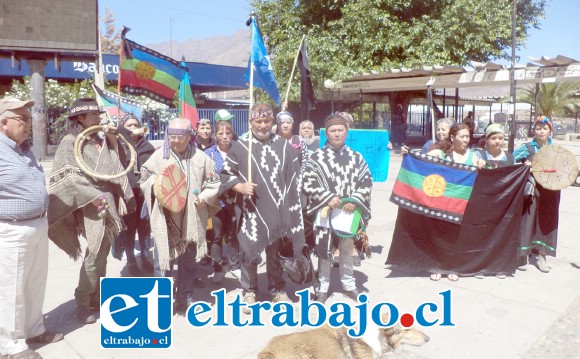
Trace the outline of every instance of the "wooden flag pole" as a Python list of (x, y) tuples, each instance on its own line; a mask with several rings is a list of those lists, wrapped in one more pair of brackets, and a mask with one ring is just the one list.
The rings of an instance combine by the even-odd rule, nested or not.
[(303, 34), (303, 36), (300, 42), (297, 53), (295, 57), (288, 83), (287, 90), (285, 95), (285, 99), (282, 105), (282, 111), (285, 111), (287, 108), (289, 94), (293, 77), (297, 63), (298, 58), (301, 50), (302, 45), (307, 35)]
[[(249, 126), (248, 135), (249, 144), (248, 145), (248, 182), (251, 183), (252, 181), (252, 148), (253, 136), (251, 126), (251, 112), (253, 105), (253, 89), (254, 67), (254, 58), (253, 43), (254, 39), (253, 28), (252, 26), (252, 39), (250, 57), (250, 83), (249, 92), (250, 102), (249, 100), (248, 122)], [(249, 22), (255, 21), (254, 18), (255, 14), (253, 12), (250, 16)]]

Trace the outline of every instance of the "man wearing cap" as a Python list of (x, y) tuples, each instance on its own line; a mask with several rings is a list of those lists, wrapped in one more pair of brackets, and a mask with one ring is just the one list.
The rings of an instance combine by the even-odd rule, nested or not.
[[(222, 185), (220, 192), (226, 203), (233, 204), (238, 227), (238, 241), (240, 246), (241, 284), (246, 305), (255, 303), (258, 292), (258, 282), (257, 269), (260, 253), (265, 250), (268, 286), (273, 302), (290, 301), (284, 289), (285, 283), (282, 277), (283, 269), (278, 258), (278, 251), (282, 238), (288, 238), (292, 241), (294, 253), (300, 253), (305, 243), (301, 209), (300, 190), (298, 183), (300, 167), (297, 159), (292, 153), (291, 146), (288, 141), (271, 133), (274, 117), (271, 106), (264, 104), (255, 104), (250, 111), (250, 135), (248, 139), (241, 139), (233, 143), (228, 153), (220, 174)], [(250, 310), (246, 306), (243, 311), (249, 314)]]
[(54, 157), (53, 168), (49, 181), (49, 208), (48, 212), (49, 238), (75, 260), (81, 257), (81, 247), (79, 236), (86, 238), (87, 246), (80, 271), (78, 286), (75, 290), (76, 311), (77, 321), (86, 324), (94, 323), (96, 318), (92, 311), (98, 311), (100, 307), (100, 277), (106, 276), (107, 257), (113, 240), (119, 234), (123, 227), (121, 216), (133, 212), (135, 208), (135, 201), (127, 176), (107, 181), (95, 179), (84, 173), (77, 163), (75, 156), (80, 155), (92, 170), (104, 175), (113, 175), (123, 171), (117, 150), (116, 140), (108, 130), (106, 135), (101, 137), (98, 133), (90, 134), (77, 155), (74, 150), (74, 145), (78, 135), (86, 129), (100, 124), (100, 116), (102, 112), (94, 98), (79, 98), (73, 104), (68, 117), (69, 132), (61, 141)]
[(42, 312), (47, 279), (48, 263), (48, 224), (46, 214), (48, 199), (43, 170), (34, 157), (27, 141), (31, 130), (32, 120), (28, 109), (34, 105), (33, 101), (21, 101), (11, 96), (0, 100), (0, 179), (0, 252), (5, 260), (0, 260), (0, 339), (0, 356), (8, 358), (42, 358), (39, 354), (28, 347), (27, 343), (50, 343), (62, 340), (64, 336), (60, 333), (50, 332), (44, 328)]
[[(327, 207), (334, 209), (341, 207), (343, 212), (352, 213), (357, 207), (370, 219), (370, 199), (372, 187), (372, 178), (367, 164), (362, 155), (349, 148), (345, 143), (348, 132), (348, 120), (337, 112), (327, 117), (325, 122), (327, 142), (324, 147), (315, 151), (307, 162), (303, 177), (303, 190), (307, 197), (306, 214), (315, 217), (323, 209)], [(321, 226), (315, 224), (314, 229), (317, 255), (319, 259), (318, 272), (319, 270), (320, 289), (318, 295), (318, 300), (324, 303), (328, 296), (332, 258), (335, 246), (339, 249), (339, 271), (344, 295), (356, 301), (359, 293), (353, 273), (353, 258), (354, 238), (339, 238), (329, 227)]]
[[(143, 192), (149, 213), (154, 242), (154, 263), (156, 276), (173, 276), (176, 289), (174, 305), (174, 312), (184, 312), (194, 300), (193, 295), (196, 259), (201, 259), (207, 254), (206, 231), (208, 218), (220, 209), (217, 198), (220, 182), (214, 168), (214, 161), (203, 152), (190, 143), (192, 128), (189, 120), (182, 118), (174, 118), (168, 125), (164, 146), (156, 150), (141, 168), (140, 186)], [(169, 188), (167, 192), (172, 195), (178, 192), (185, 193), (185, 203), (181, 206), (170, 207), (162, 198), (166, 194), (154, 188), (159, 177), (164, 175), (164, 169), (171, 165), (178, 167), (185, 178), (185, 190), (180, 192), (178, 187)], [(176, 263), (178, 270), (173, 270)]]

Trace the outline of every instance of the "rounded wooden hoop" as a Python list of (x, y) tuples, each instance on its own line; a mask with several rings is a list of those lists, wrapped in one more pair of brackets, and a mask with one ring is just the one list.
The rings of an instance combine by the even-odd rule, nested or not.
[(74, 148), (74, 157), (78, 165), (82, 172), (89, 176), (99, 180), (108, 181), (122, 177), (128, 174), (134, 166), (136, 161), (136, 152), (132, 145), (128, 143), (128, 142), (122, 134), (118, 132), (116, 133), (117, 138), (125, 143), (129, 149), (130, 153), (130, 162), (125, 170), (115, 175), (109, 175), (101, 174), (89, 168), (83, 158), (81, 151), (82, 146), (86, 140), (88, 135), (94, 133), (102, 131), (108, 126), (105, 125), (97, 125), (88, 128), (78, 135), (75, 141)]

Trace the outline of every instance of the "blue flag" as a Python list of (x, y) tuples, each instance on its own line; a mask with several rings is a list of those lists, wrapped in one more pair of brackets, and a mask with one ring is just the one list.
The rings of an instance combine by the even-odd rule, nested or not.
[(252, 33), (252, 42), (251, 55), (245, 77), (246, 82), (249, 83), (250, 79), (251, 62), (253, 56), (254, 73), (253, 86), (258, 87), (266, 91), (271, 98), (279, 105), (280, 103), (280, 95), (269, 57), (265, 48), (259, 28), (254, 18), (251, 19)]

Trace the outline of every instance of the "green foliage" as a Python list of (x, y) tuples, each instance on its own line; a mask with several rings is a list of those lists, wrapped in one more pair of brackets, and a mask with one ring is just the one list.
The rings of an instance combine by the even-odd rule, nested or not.
[(556, 82), (554, 83), (542, 83), (537, 86), (533, 85), (528, 86), (516, 95), (517, 101), (529, 104), (533, 106), (537, 106), (536, 113), (539, 115), (556, 116), (575, 115), (580, 109), (580, 100), (575, 94), (580, 92), (580, 82)]
[[(253, 0), (252, 5), (258, 15), (258, 19), (267, 48), (273, 56), (273, 66), (281, 93), (285, 94), (288, 80), (301, 37), (306, 33), (314, 87), (321, 90), (325, 79), (339, 80), (359, 72), (382, 71), (392, 68), (409, 68), (427, 65), (466, 65), (470, 60), (483, 62), (499, 58), (508, 58), (507, 51), (511, 45), (511, 0), (278, 0)], [(545, 0), (518, 0), (517, 33), (517, 44), (522, 47), (531, 28), (537, 28), (539, 19), (544, 15)], [(292, 86), (290, 100), (299, 101), (299, 86)]]
[[(48, 79), (45, 83), (45, 103), (50, 136), (49, 141), (50, 144), (58, 144), (67, 131), (67, 119), (68, 109), (77, 98), (82, 97), (94, 97), (94, 93), (90, 85), (91, 80), (76, 81), (73, 83), (60, 83), (53, 79)], [(15, 80), (12, 82), (10, 91), (5, 95), (10, 95), (22, 100), (30, 98), (30, 77), (24, 77), (23, 81)]]

